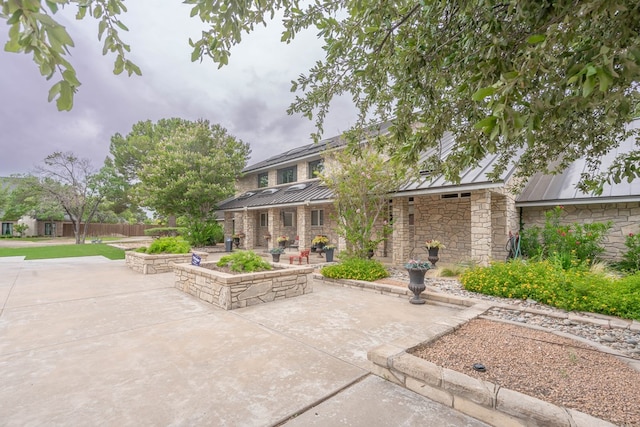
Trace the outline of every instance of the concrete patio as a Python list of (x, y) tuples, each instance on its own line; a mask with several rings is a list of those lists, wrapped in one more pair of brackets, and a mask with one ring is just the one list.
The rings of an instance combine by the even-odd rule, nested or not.
[(0, 259), (0, 424), (11, 426), (48, 425), (99, 425), (330, 426), (482, 426), (486, 425), (370, 374), (367, 351), (383, 343), (410, 335), (415, 331), (459, 313), (459, 308), (432, 305), (416, 306), (401, 298), (316, 283), (312, 294), (231, 311), (219, 310), (173, 288), (173, 273), (146, 276), (130, 271), (122, 261), (110, 261), (100, 257), (29, 261), (14, 257)]

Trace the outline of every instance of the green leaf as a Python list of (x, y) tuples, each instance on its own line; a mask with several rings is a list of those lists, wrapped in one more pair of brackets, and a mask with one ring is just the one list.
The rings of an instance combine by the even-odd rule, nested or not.
[(493, 87), (486, 87), (478, 89), (472, 96), (473, 101), (480, 101), (489, 96), (493, 95), (496, 91), (497, 90)]
[(61, 82), (57, 82), (50, 88), (48, 96), (48, 102), (50, 102), (60, 93), (61, 87)]
[(542, 42), (546, 40), (546, 35), (542, 34), (536, 34), (527, 38), (527, 43), (532, 44), (537, 44)]
[(583, 97), (586, 97), (590, 95), (593, 91), (595, 87), (595, 79), (593, 75), (587, 77), (583, 85)]
[(56, 102), (58, 110), (63, 111), (70, 111), (73, 106), (73, 91), (71, 87), (68, 82), (64, 81), (60, 81), (60, 95), (57, 99)]

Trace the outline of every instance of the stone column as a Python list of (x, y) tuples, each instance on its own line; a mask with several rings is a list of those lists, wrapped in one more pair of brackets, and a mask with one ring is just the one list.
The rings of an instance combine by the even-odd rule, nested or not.
[(225, 239), (230, 238), (233, 233), (233, 219), (234, 217), (232, 212), (226, 211), (224, 213), (224, 235)]
[(311, 222), (311, 210), (310, 206), (304, 205), (297, 207), (296, 216), (296, 222), (297, 220), (296, 228), (299, 239), (299, 250), (308, 249), (314, 236), (311, 236), (310, 228)]
[(247, 210), (245, 209), (243, 217), (243, 229), (245, 233), (244, 244), (244, 249), (254, 249), (256, 245), (256, 230), (255, 226), (257, 222), (257, 210)]
[(393, 265), (403, 265), (409, 258), (412, 247), (412, 241), (409, 228), (409, 212), (408, 197), (403, 197), (401, 198), (394, 198), (393, 203), (393, 224), (391, 257)]
[(488, 190), (483, 190), (471, 193), (471, 258), (483, 266), (487, 266), (491, 258), (492, 232), (491, 199), (491, 192)]

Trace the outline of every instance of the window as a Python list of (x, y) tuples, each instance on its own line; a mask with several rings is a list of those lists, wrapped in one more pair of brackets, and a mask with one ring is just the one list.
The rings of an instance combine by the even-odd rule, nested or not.
[(323, 160), (321, 159), (319, 160), (313, 161), (308, 163), (308, 178), (310, 179), (315, 178), (317, 177), (317, 173), (321, 173), (324, 169)]
[(45, 236), (50, 236), (54, 235), (55, 225), (54, 223), (45, 223), (44, 226), (44, 232)]
[(277, 170), (277, 179), (278, 179), (277, 183), (280, 184), (291, 183), (297, 181), (297, 166), (294, 166), (286, 168)]
[(283, 225), (286, 227), (293, 227), (293, 212), (283, 212)]
[(324, 214), (322, 209), (318, 210), (312, 210), (311, 213), (311, 225), (314, 226), (323, 226), (324, 224)]
[(2, 223), (2, 235), (13, 235), (13, 223)]
[(268, 214), (266, 213), (261, 213), (260, 216), (260, 226), (263, 227), (268, 227)]
[(258, 184), (258, 188), (268, 187), (268, 172), (264, 172), (257, 175)]

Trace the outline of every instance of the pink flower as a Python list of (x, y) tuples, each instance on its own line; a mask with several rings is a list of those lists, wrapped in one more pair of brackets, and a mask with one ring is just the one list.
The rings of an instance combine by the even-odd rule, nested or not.
[(629, 233), (629, 237), (633, 237), (635, 235), (633, 233)]

